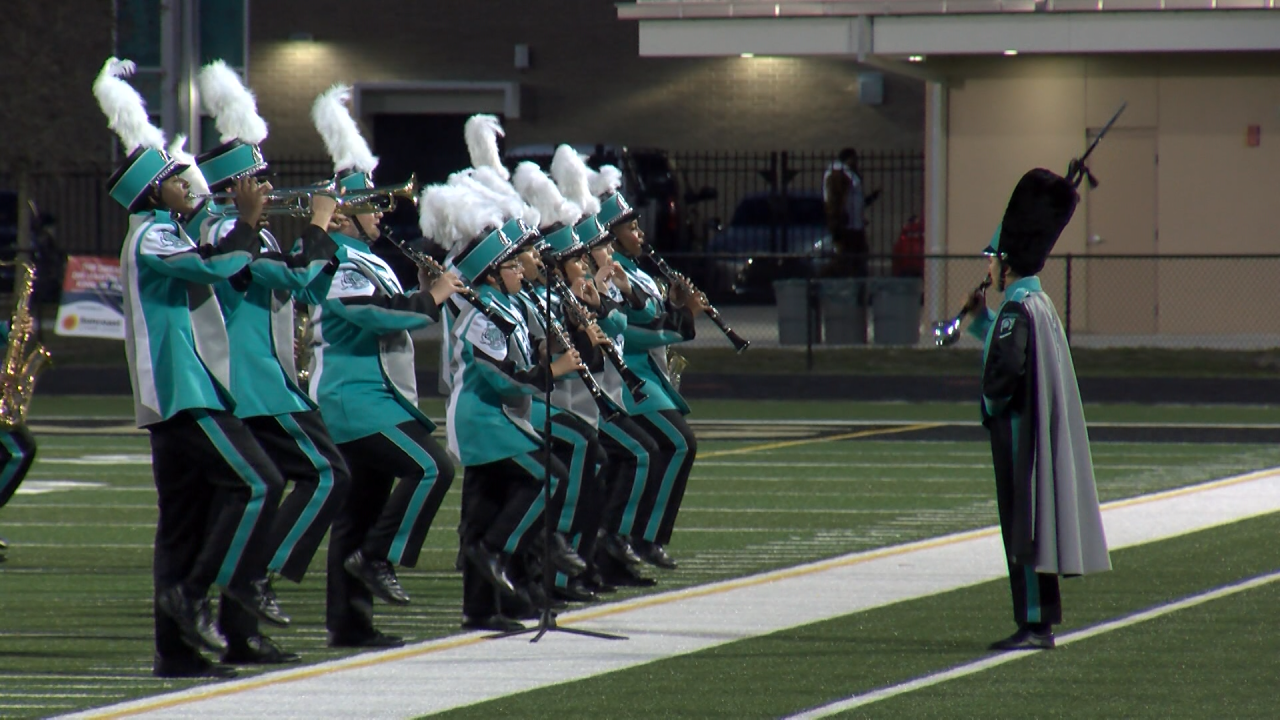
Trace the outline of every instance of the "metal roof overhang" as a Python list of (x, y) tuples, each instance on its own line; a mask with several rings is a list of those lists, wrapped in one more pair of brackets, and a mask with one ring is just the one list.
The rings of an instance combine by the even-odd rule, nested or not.
[[(1167, 52), (1280, 51), (1280, 12), (1265, 9), (1278, 0), (1232, 0), (1236, 4), (1260, 9), (1167, 9), (1204, 6), (1215, 0), (1131, 0), (1123, 5), (1111, 0), (1104, 11), (1066, 11), (1063, 7), (1103, 7), (1100, 0), (1069, 5), (1059, 0), (1051, 11), (1036, 11), (1033, 0), (919, 0), (820, 2), (705, 2), (652, 1), (618, 5), (619, 19), (638, 20), (641, 57), (727, 56), (748, 53), (782, 56), (844, 56), (898, 58), (914, 55), (966, 55), (999, 54), (1011, 50), (1029, 54), (1073, 54)], [(997, 6), (1003, 9), (983, 12), (954, 9)], [(1217, 0), (1217, 7), (1224, 7), (1227, 0)]]

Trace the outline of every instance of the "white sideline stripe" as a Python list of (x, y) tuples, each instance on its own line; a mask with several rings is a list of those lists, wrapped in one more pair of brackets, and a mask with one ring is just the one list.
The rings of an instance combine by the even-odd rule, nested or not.
[[(900, 684), (891, 686), (812, 709), (786, 718), (786, 720), (812, 720), (825, 717), (973, 674), (1004, 664), (1041, 654), (1035, 651), (1009, 651)], [(1280, 572), (1274, 572), (1160, 606), (1116, 620), (1085, 628), (1057, 638), (1055, 643), (1060, 646), (1145, 622), (1166, 615), (1280, 580)]]
[[(1007, 575), (998, 529), (993, 527), (835, 558), (754, 576), (640, 598), (562, 615), (560, 624), (629, 636), (628, 641), (614, 642), (554, 633), (536, 645), (522, 639), (478, 640), (484, 633), (456, 636), (385, 651), (137, 700), (76, 714), (71, 717), (209, 718), (246, 716), (269, 706), (275, 719), (304, 718), (416, 717), (633, 667), (742, 640), (1002, 578)], [(1276, 468), (1104, 505), (1104, 520), (1112, 550), (1147, 543), (1280, 511), (1280, 468)]]

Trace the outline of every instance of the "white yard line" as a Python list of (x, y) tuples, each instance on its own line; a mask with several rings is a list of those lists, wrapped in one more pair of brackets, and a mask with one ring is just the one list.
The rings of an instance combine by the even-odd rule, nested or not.
[[(415, 717), (601, 674), (1004, 577), (1006, 572), (997, 529), (985, 529), (811, 563), (789, 569), (572, 612), (561, 617), (561, 624), (628, 636), (627, 641), (608, 641), (556, 633), (533, 645), (521, 638), (487, 640), (475, 633), (184, 691), (81, 713), (72, 717), (208, 718), (246, 716), (270, 707), (273, 718), (318, 718)], [(1106, 505), (1104, 513), (1110, 546), (1115, 549), (1156, 541), (1280, 510), (1280, 470), (1268, 470)]]
[[(1014, 651), (1002, 653), (909, 681), (852, 697), (822, 706), (791, 716), (786, 720), (813, 720), (841, 713), (849, 710), (970, 675), (1017, 660), (1035, 656), (1036, 652)], [(1118, 619), (1073, 632), (1056, 638), (1056, 645), (1060, 646), (1128, 627), (1185, 609), (1272, 583), (1280, 579), (1280, 571), (1219, 588)]]

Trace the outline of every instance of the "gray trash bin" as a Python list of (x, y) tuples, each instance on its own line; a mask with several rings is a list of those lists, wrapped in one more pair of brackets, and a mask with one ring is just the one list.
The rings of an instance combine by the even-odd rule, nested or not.
[(923, 280), (919, 278), (876, 278), (872, 284), (872, 301), (874, 325), (874, 341), (876, 345), (901, 345), (914, 346), (919, 343), (921, 314), (923, 301)]
[(867, 298), (864, 279), (856, 278), (839, 278), (821, 280), (821, 305), (825, 343), (829, 345), (865, 345), (867, 341)]
[(778, 332), (779, 344), (783, 346), (794, 345), (807, 345), (809, 341), (806, 331), (806, 322), (813, 321), (812, 342), (816, 344), (822, 341), (817, 324), (816, 317), (812, 317), (808, 310), (808, 281), (801, 279), (775, 280), (773, 284), (775, 294), (778, 324)]

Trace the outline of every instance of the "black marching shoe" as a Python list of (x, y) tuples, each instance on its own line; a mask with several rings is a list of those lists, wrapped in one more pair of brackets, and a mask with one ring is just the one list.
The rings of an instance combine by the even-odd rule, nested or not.
[(607, 594), (617, 592), (617, 587), (605, 581), (598, 570), (592, 569), (583, 579), (583, 584), (585, 588), (597, 594)]
[(285, 664), (298, 662), (302, 659), (298, 654), (284, 650), (268, 637), (263, 635), (255, 635), (239, 641), (233, 640), (229, 641), (229, 648), (223, 655), (221, 659), (224, 664), (233, 665), (258, 664)]
[(377, 597), (388, 603), (398, 605), (406, 605), (410, 603), (410, 598), (400, 584), (391, 565), (387, 560), (367, 558), (361, 550), (357, 550), (345, 559), (343, 566), (346, 571), (360, 581)]
[(460, 627), (469, 630), (485, 630), (503, 632), (513, 632), (527, 629), (524, 625), (518, 621), (501, 614), (478, 617), (464, 616)]
[(1046, 650), (1055, 648), (1055, 638), (1051, 628), (1040, 631), (1033, 630), (1029, 627), (1021, 627), (1018, 631), (1008, 637), (993, 643), (989, 646), (990, 650), (1000, 651), (1017, 650)]
[(638, 556), (625, 536), (614, 534), (602, 534), (598, 536), (597, 551), (602, 551), (607, 555), (622, 564), (629, 566), (637, 566), (642, 564), (643, 560)]
[(641, 539), (632, 539), (630, 544), (638, 557), (645, 563), (664, 569), (672, 570), (677, 568), (678, 564), (665, 550), (661, 544)]
[(501, 592), (511, 596), (517, 595), (515, 587), (506, 571), (506, 562), (504, 554), (490, 549), (482, 541), (467, 545), (464, 549), (466, 556), (473, 564), (482, 578), (493, 585)]
[(224, 596), (240, 605), (262, 621), (278, 627), (287, 627), (291, 621), (290, 617), (285, 614), (279, 606), (274, 592), (271, 588), (268, 580), (264, 578), (251, 582), (249, 588), (225, 587), (222, 591)]
[(572, 602), (596, 602), (601, 599), (596, 593), (589, 589), (584, 581), (578, 578), (571, 578), (564, 588), (557, 586), (554, 591), (555, 597)]
[(205, 649), (220, 653), (226, 651), (227, 647), (226, 641), (216, 626), (207, 597), (192, 598), (180, 583), (160, 591), (157, 595), (157, 604), (160, 611), (175, 622), (179, 629), (183, 642), (195, 649)]
[(201, 659), (197, 662), (185, 661), (181, 662), (166, 659), (156, 654), (153, 665), (153, 676), (161, 678), (195, 678), (228, 679), (237, 677), (238, 673), (234, 668), (224, 665), (214, 664)]
[(552, 533), (552, 543), (550, 559), (555, 569), (571, 577), (575, 577), (586, 571), (587, 563), (573, 548), (571, 544), (562, 533)]
[(382, 649), (397, 648), (405, 645), (405, 640), (400, 636), (383, 633), (374, 629), (371, 633), (363, 634), (347, 634), (330, 632), (328, 636), (328, 646), (332, 648), (353, 648)]

